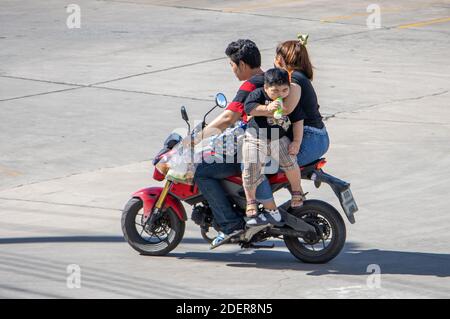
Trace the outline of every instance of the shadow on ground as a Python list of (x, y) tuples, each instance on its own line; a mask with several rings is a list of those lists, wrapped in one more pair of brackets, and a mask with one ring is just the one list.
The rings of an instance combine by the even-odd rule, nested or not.
[[(44, 236), (40, 237), (16, 237), (0, 238), (0, 245), (24, 244), (45, 243), (107, 243), (112, 243), (125, 242), (124, 236)], [(207, 245), (206, 241), (200, 238), (184, 238), (182, 243), (189, 244), (203, 244)]]
[(47, 237), (18, 237), (4, 238), (0, 238), (0, 245), (22, 244), (45, 243), (90, 243), (88, 242), (97, 243), (110, 243), (125, 242), (124, 238), (121, 236), (51, 236)]
[[(276, 250), (267, 249), (244, 251), (221, 252), (219, 248), (213, 251), (208, 251), (208, 245), (202, 238), (184, 238), (182, 244), (197, 244), (205, 246), (205, 251), (179, 253), (175, 251), (163, 258), (173, 258), (195, 260), (199, 261), (228, 263), (226, 266), (240, 268), (252, 268), (307, 271), (310, 276), (335, 275), (368, 275), (367, 268), (370, 264), (380, 265), (382, 274), (395, 274), (429, 276), (450, 277), (450, 254), (415, 252), (392, 251), (376, 249), (362, 249), (355, 243), (347, 243), (342, 253), (333, 260), (326, 264), (316, 265), (299, 262), (287, 251), (281, 251), (277, 249), (285, 247), (283, 241), (274, 241)], [(125, 243), (123, 236), (55, 236), (51, 237), (24, 237), (0, 238), (0, 245), (30, 244), (39, 243)]]
[(391, 274), (448, 277), (450, 277), (450, 254), (445, 254), (414, 252), (392, 251), (376, 249), (360, 249), (355, 243), (348, 243), (341, 254), (329, 263), (316, 265), (312, 264), (306, 264), (296, 260), (288, 251), (270, 250), (255, 250), (247, 254), (236, 252), (221, 253), (220, 251), (206, 252), (171, 253), (168, 257), (176, 257), (180, 259), (188, 259), (199, 260), (207, 262), (219, 262), (230, 263), (226, 266), (240, 268), (255, 268), (281, 270), (296, 270), (310, 272), (307, 274), (312, 276), (333, 275), (368, 275), (367, 267), (372, 264), (376, 264), (380, 266), (382, 274)]

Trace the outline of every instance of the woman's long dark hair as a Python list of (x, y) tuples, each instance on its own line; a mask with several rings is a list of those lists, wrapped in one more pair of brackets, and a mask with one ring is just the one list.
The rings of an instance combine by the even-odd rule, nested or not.
[(308, 79), (313, 80), (313, 69), (306, 46), (302, 44), (297, 40), (290, 40), (279, 44), (276, 50), (276, 56), (283, 58), (287, 68), (287, 72), (291, 73), (296, 70), (303, 72)]

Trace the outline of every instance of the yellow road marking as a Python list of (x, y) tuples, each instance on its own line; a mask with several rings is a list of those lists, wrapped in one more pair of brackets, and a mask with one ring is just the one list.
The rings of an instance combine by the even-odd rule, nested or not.
[(339, 16), (327, 17), (320, 20), (320, 22), (334, 22), (340, 20), (346, 20), (351, 19), (354, 17), (361, 16), (365, 16), (369, 14), (370, 13), (353, 13), (355, 14)]
[[(369, 12), (359, 12), (348, 15), (334, 16), (330, 17), (326, 17), (320, 20), (320, 22), (334, 22), (340, 20), (347, 20), (351, 19), (355, 17), (363, 16), (367, 16), (371, 13)], [(389, 13), (398, 12), (404, 10), (403, 8), (381, 8), (380, 11), (382, 13)]]
[(21, 175), (21, 173), (17, 171), (13, 170), (10, 169), (4, 166), (1, 166), (0, 164), (0, 174), (2, 174), (10, 176), (17, 176)]
[(265, 4), (265, 5), (260, 3), (258, 4), (252, 4), (240, 6), (239, 7), (227, 8), (222, 9), (223, 12), (233, 12), (246, 11), (256, 9), (262, 9), (274, 7), (290, 3), (294, 3), (296, 2), (298, 3), (303, 1), (301, 0), (281, 0), (279, 1), (273, 2)]
[(450, 17), (444, 17), (446, 18), (441, 18), (425, 21), (409, 24), (401, 25), (397, 27), (401, 29), (402, 29), (414, 27), (419, 27), (433, 24), (440, 23), (448, 22), (450, 21)]
[[(396, 7), (392, 7), (388, 8), (382, 7), (380, 9), (381, 13), (389, 13), (404, 12), (417, 10), (430, 8), (431, 7), (436, 4), (439, 4), (439, 2), (433, 2), (433, 3), (417, 5), (413, 6)], [(369, 12), (358, 12), (347, 15), (346, 15), (326, 17), (320, 20), (322, 22), (333, 22), (341, 20), (348, 20), (354, 18), (354, 17), (367, 16), (371, 13)]]

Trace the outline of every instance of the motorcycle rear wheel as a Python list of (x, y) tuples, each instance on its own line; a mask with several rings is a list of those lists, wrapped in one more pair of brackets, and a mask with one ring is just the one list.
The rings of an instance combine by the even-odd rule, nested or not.
[(123, 211), (121, 223), (124, 237), (131, 247), (143, 255), (158, 256), (166, 255), (171, 251), (176, 248), (183, 238), (185, 230), (185, 222), (179, 219), (175, 212), (169, 207), (163, 214), (152, 229), (143, 225), (142, 221), (143, 217), (143, 204), (141, 200), (137, 198), (132, 198), (126, 205)]
[[(298, 259), (303, 262), (317, 264), (325, 263), (336, 257), (341, 251), (344, 246), (346, 238), (346, 229), (344, 221), (338, 211), (332, 206), (325, 202), (317, 200), (308, 200), (304, 202), (303, 207), (294, 214), (296, 217), (301, 218), (306, 222), (325, 231), (323, 237), (316, 241), (312, 241), (292, 236), (284, 236), (284, 242), (289, 251)], [(327, 241), (328, 245), (324, 245)]]

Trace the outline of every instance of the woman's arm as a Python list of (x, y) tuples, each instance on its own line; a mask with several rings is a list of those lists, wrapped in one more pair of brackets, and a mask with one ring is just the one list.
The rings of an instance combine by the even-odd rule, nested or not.
[(293, 124), (293, 140), (289, 146), (289, 154), (293, 155), (297, 155), (299, 152), (303, 137), (303, 132), (304, 122), (305, 121), (302, 120), (295, 122)]
[(283, 114), (287, 115), (293, 112), (295, 108), (296, 108), (300, 100), (301, 94), (301, 88), (298, 84), (294, 83), (290, 83), (290, 92), (288, 96), (283, 100)]

